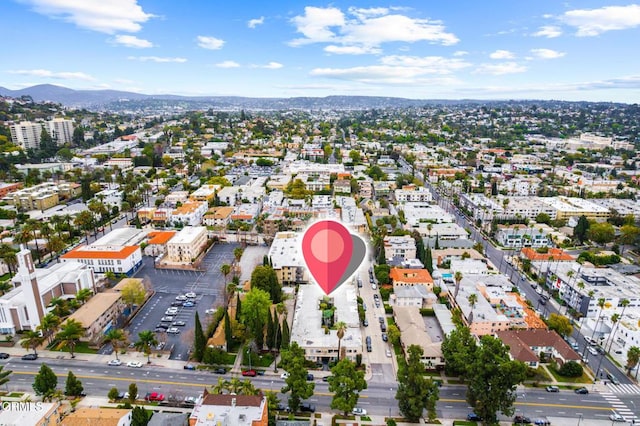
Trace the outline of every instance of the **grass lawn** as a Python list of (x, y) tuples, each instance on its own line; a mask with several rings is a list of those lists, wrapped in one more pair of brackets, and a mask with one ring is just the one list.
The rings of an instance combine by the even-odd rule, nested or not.
[(566, 377), (560, 376), (553, 368), (547, 368), (558, 382), (571, 383), (592, 384), (593, 380), (588, 375), (583, 372), (583, 375), (580, 377)]
[(477, 423), (474, 421), (469, 421), (463, 420), (465, 421), (457, 420), (453, 422), (453, 425), (456, 426), (477, 426)]
[[(90, 348), (87, 342), (78, 342), (74, 349), (74, 353), (97, 354), (99, 350)], [(54, 341), (47, 349), (53, 351), (65, 352), (70, 353), (69, 348), (67, 347), (58, 348), (58, 343)]]
[(264, 367), (269, 367), (273, 363), (274, 359), (273, 355), (271, 353), (267, 353), (262, 355), (253, 354), (249, 355), (249, 351), (245, 347), (244, 351), (243, 356), (242, 366), (249, 366), (249, 356), (251, 356), (251, 368)]

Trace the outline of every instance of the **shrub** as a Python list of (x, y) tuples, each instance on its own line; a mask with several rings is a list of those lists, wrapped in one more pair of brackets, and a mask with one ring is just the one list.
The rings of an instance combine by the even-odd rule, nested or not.
[(570, 361), (563, 364), (558, 371), (558, 375), (559, 374), (564, 377), (578, 377), (582, 376), (583, 372), (583, 367), (575, 361)]
[(434, 310), (431, 308), (421, 308), (420, 310), (420, 314), (423, 316), (433, 317), (435, 314)]

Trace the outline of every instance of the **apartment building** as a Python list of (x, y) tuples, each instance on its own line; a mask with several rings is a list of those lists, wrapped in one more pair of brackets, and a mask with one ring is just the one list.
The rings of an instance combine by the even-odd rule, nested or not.
[(30, 403), (20, 402), (13, 403), (8, 401), (3, 401), (3, 410), (0, 410), (0, 424), (5, 425), (44, 426), (57, 426), (61, 425), (62, 410), (60, 408), (60, 402), (50, 402), (52, 403), (30, 401)]
[(60, 198), (58, 186), (52, 183), (47, 182), (23, 189), (8, 194), (1, 200), (13, 205), (18, 209), (28, 210), (39, 210), (44, 211), (59, 204)]
[(418, 187), (415, 185), (405, 185), (400, 189), (396, 189), (394, 192), (395, 198), (398, 203), (416, 202), (417, 203), (427, 203), (431, 202), (433, 198), (431, 192), (427, 188), (423, 187)]
[(202, 252), (208, 243), (207, 231), (206, 227), (200, 226), (187, 226), (178, 232), (167, 244), (167, 260), (171, 262), (191, 264)]
[(405, 234), (404, 236), (386, 236), (383, 243), (385, 252), (385, 257), (387, 260), (391, 260), (395, 258), (403, 260), (416, 258), (416, 247), (414, 238)]
[(207, 426), (212, 425), (227, 426), (266, 426), (269, 424), (268, 419), (268, 408), (267, 397), (261, 394), (257, 395), (213, 394), (205, 388), (203, 396), (197, 401), (195, 406), (189, 417), (189, 426)]
[(25, 121), (19, 123), (10, 125), (10, 131), (13, 144), (20, 146), (25, 150), (32, 149), (38, 149), (40, 145), (40, 140), (43, 127), (41, 123), (37, 123)]
[(99, 344), (109, 330), (117, 325), (117, 320), (124, 310), (125, 306), (120, 292), (102, 292), (95, 295), (85, 303), (70, 316), (69, 320), (75, 320), (82, 324), (84, 330), (84, 334), (81, 340), (89, 342), (91, 344)]
[(396, 306), (393, 311), (394, 320), (401, 333), (400, 342), (406, 357), (408, 358), (407, 349), (412, 345), (417, 345), (423, 349), (423, 354), (421, 360), (425, 367), (430, 370), (443, 368), (445, 363), (441, 347), (442, 341), (442, 334), (437, 338), (433, 339), (428, 331), (427, 327), (418, 307), (404, 307)]
[(208, 209), (208, 203), (203, 201), (188, 201), (176, 208), (171, 213), (171, 217), (166, 221), (174, 225), (181, 224), (187, 226), (199, 226), (202, 224), (203, 218)]
[(225, 228), (230, 222), (232, 213), (234, 212), (234, 208), (229, 206), (222, 207), (216, 207), (209, 209), (203, 218), (203, 224), (207, 226), (211, 226), (221, 228)]
[(61, 426), (85, 426), (89, 425), (112, 426), (130, 426), (132, 421), (132, 409), (126, 409), (102, 408), (86, 407), (76, 408), (75, 411), (67, 415), (62, 421)]
[(276, 273), (279, 282), (284, 285), (289, 284), (305, 283), (309, 281), (309, 274), (301, 250), (302, 245), (301, 240), (302, 237), (300, 233), (292, 232), (276, 232), (268, 254), (272, 266)]
[(197, 201), (211, 203), (214, 199), (218, 190), (223, 186), (220, 185), (203, 185), (195, 191), (189, 195), (189, 199), (193, 201)]
[(71, 144), (73, 141), (73, 135), (74, 129), (73, 122), (70, 120), (59, 118), (54, 119), (46, 122), (50, 136), (60, 145)]

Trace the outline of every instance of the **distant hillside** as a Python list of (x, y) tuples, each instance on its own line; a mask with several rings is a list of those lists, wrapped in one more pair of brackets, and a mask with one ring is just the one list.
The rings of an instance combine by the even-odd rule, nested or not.
[(104, 105), (110, 102), (126, 99), (133, 99), (138, 100), (148, 98), (148, 96), (131, 92), (118, 91), (114, 90), (75, 90), (59, 86), (47, 84), (42, 84), (18, 90), (10, 90), (0, 86), (0, 95), (14, 97), (31, 96), (35, 102), (49, 101), (59, 103), (68, 106), (72, 106), (83, 107)]

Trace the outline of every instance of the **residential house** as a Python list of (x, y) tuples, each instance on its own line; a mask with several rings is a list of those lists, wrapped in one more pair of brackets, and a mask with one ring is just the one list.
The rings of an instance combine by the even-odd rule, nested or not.
[(202, 398), (198, 400), (189, 418), (189, 426), (207, 426), (211, 425), (222, 426), (268, 426), (268, 406), (267, 397), (263, 395), (243, 395), (221, 394), (212, 394), (205, 388)]

